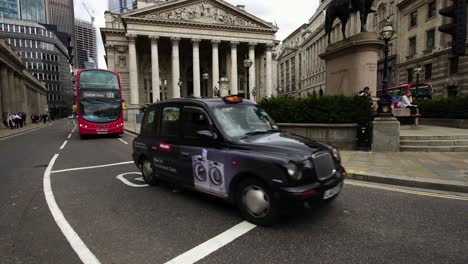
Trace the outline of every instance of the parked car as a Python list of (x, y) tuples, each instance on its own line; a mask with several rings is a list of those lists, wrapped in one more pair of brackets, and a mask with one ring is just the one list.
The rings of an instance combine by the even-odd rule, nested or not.
[(245, 100), (238, 96), (229, 96), (222, 98), (199, 99), (193, 98), (168, 100), (151, 105), (145, 111), (140, 134), (133, 140), (133, 161), (141, 170), (144, 180), (151, 185), (164, 181), (212, 195), (231, 202), (238, 207), (243, 217), (252, 223), (265, 226), (275, 223), (280, 212), (293, 205), (308, 206), (312, 203), (329, 202), (336, 198), (342, 189), (345, 170), (342, 166), (338, 150), (334, 147), (282, 132), (268, 114), (253, 102)]

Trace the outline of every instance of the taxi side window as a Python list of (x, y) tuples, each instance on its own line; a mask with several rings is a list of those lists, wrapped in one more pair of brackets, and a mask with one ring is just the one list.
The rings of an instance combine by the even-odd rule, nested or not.
[(194, 107), (184, 107), (182, 113), (183, 117), (183, 121), (182, 130), (184, 134), (184, 138), (189, 139), (198, 139), (199, 137), (197, 133), (198, 131), (207, 130), (211, 129), (210, 121), (207, 115), (202, 109)]
[(156, 116), (156, 110), (155, 108), (151, 108), (150, 110), (149, 108), (145, 114), (144, 119), (142, 123), (141, 130), (141, 134), (147, 136), (152, 136), (156, 135), (157, 123)]
[(161, 121), (160, 136), (163, 137), (168, 137), (177, 138), (179, 135), (180, 128), (179, 130), (180, 123), (179, 121), (180, 119), (180, 113), (181, 111), (179, 107), (166, 107), (162, 109), (161, 114)]

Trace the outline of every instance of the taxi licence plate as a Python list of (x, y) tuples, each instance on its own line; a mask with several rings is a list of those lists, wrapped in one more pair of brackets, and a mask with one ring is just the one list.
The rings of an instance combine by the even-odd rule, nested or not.
[(337, 195), (341, 190), (342, 186), (342, 183), (341, 183), (336, 186), (330, 189), (325, 191), (323, 197), (323, 199), (327, 199), (332, 198), (332, 197)]
[(107, 131), (97, 131), (97, 134), (106, 134), (109, 132)]

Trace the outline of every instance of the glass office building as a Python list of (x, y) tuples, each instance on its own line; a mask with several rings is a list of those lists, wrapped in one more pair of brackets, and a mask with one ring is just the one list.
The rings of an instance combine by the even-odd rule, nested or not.
[(133, 0), (108, 0), (108, 9), (113, 13), (117, 14), (121, 14), (122, 13), (122, 9), (125, 7), (130, 10), (134, 8), (134, 2), (137, 2)]
[(0, 0), (0, 18), (19, 18), (19, 7), (18, 0)]

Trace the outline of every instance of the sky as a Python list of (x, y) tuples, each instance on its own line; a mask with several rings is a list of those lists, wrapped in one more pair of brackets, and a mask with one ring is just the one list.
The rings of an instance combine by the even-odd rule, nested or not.
[[(276, 35), (277, 40), (282, 40), (304, 23), (307, 23), (309, 19), (314, 13), (319, 4), (320, 0), (225, 0), (234, 5), (245, 5), (246, 11), (262, 19), (275, 24), (280, 28)], [(84, 2), (91, 12), (92, 12), (96, 19), (95, 25), (97, 30), (97, 27), (103, 27), (105, 24), (104, 11), (107, 10), (107, 0), (74, 0), (75, 4), (75, 17), (89, 21), (91, 21), (90, 17), (83, 6)], [(97, 31), (98, 41), (99, 68), (105, 68), (104, 49), (99, 30)]]

